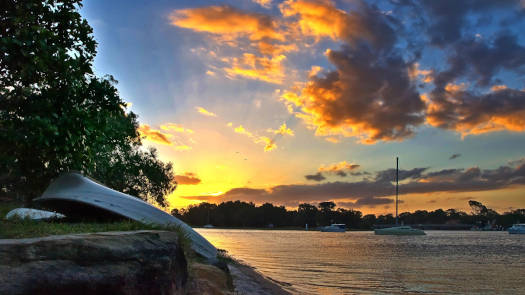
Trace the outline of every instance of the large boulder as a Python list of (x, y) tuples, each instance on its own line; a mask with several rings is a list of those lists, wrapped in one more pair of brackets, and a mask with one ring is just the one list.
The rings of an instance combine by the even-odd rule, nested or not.
[(188, 275), (187, 264), (177, 233), (165, 231), (135, 231), (131, 232), (115, 232), (68, 235), (26, 239), (0, 239), (0, 294), (163, 294), (183, 294)]

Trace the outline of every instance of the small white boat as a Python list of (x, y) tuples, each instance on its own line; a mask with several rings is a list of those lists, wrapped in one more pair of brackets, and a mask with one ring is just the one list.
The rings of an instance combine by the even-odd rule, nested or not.
[(213, 228), (215, 227), (211, 224), (207, 224), (202, 227), (204, 228)]
[(508, 230), (509, 234), (525, 234), (525, 223), (521, 223), (523, 224), (515, 224), (511, 227)]
[(320, 229), (321, 232), (345, 232), (346, 230), (346, 225), (344, 224), (332, 224), (329, 226), (325, 226)]
[(64, 215), (59, 213), (42, 210), (35, 209), (29, 208), (16, 208), (7, 213), (5, 218), (8, 219), (20, 218), (21, 219), (42, 220), (61, 219), (67, 217)]
[(386, 228), (380, 229), (375, 229), (374, 231), (376, 235), (425, 235), (425, 232), (422, 230), (413, 228), (409, 226), (397, 226), (395, 227)]

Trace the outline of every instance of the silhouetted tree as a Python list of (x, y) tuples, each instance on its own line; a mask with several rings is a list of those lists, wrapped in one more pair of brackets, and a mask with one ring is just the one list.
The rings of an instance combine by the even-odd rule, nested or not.
[[(312, 227), (323, 225), (326, 220), (322, 211), (312, 204), (304, 203), (300, 204), (297, 210), (287, 210), (282, 206), (276, 206), (270, 203), (265, 203), (259, 206), (250, 203), (239, 201), (228, 201), (218, 205), (206, 203), (202, 203), (198, 205), (192, 205), (185, 209), (171, 210), (173, 215), (193, 225), (201, 226), (210, 223), (216, 226), (231, 227), (266, 227), (272, 223), (275, 227), (292, 226), (304, 227), (307, 223)], [(419, 210), (412, 212), (404, 212), (399, 215), (404, 224), (473, 224), (477, 215), (470, 215), (464, 212), (453, 209), (444, 210), (438, 209), (433, 211)], [(349, 209), (340, 208), (332, 210), (335, 206), (328, 205), (323, 213), (329, 213), (334, 222), (343, 223), (352, 229), (372, 229), (376, 225), (391, 225), (396, 222), (392, 214), (376, 216), (372, 214), (363, 215), (360, 211)], [(525, 221), (525, 209), (518, 209), (496, 216), (497, 225), (507, 227), (519, 221)], [(489, 208), (486, 212), (490, 212)]]
[(335, 203), (331, 201), (326, 201), (328, 202), (320, 202), (318, 205), (319, 209), (320, 209), (318, 213), (319, 217), (320, 224), (325, 225), (327, 225), (333, 222), (335, 217), (332, 210), (336, 207)]
[(298, 207), (297, 213), (299, 218), (299, 225), (303, 227), (306, 223), (307, 224), (311, 227), (313, 227), (317, 226), (316, 218), (318, 210), (316, 206), (309, 204), (305, 203), (301, 203)]
[(497, 212), (492, 209), (488, 208), (480, 202), (473, 200), (469, 200), (469, 205), (471, 208), (473, 213), (476, 217), (476, 222), (484, 224), (489, 223), (493, 221), (497, 218), (498, 214)]
[(26, 200), (30, 200), (41, 193), (53, 178), (65, 171), (78, 170), (115, 188), (145, 199), (151, 199), (162, 205), (166, 205), (165, 195), (175, 189), (171, 164), (162, 164), (154, 151), (142, 151), (136, 114), (125, 111), (126, 103), (121, 99), (115, 86), (116, 82), (111, 76), (101, 78), (93, 74), (92, 65), (96, 52), (96, 42), (93, 37), (91, 28), (78, 12), (81, 0), (7, 0), (2, 2), (0, 11), (0, 191), (24, 196)]

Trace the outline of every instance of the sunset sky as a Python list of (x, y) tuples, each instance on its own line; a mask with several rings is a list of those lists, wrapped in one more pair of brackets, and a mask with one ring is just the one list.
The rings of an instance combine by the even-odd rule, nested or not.
[(408, 0), (374, 1), (345, 0), (294, 1), (261, 0), (189, 1), (85, 1), (81, 12), (94, 29), (94, 35), (99, 44), (95, 67), (98, 75), (112, 74), (119, 82), (117, 87), (131, 110), (139, 115), (144, 143), (158, 148), (161, 159), (174, 162), (179, 187), (169, 198), (172, 207), (183, 207), (203, 201), (216, 202), (238, 199), (258, 203), (270, 202), (293, 208), (300, 203), (332, 200), (342, 207), (358, 209), (366, 213), (393, 213), (395, 156), (400, 157), (400, 211), (445, 208), (467, 209), (469, 199), (475, 199), (499, 211), (525, 207), (525, 11), (525, 0), (414, 1)]

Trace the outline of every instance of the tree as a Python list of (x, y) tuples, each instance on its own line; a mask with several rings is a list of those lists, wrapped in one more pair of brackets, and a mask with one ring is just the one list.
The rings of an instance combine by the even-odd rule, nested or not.
[(298, 206), (298, 215), (300, 219), (300, 223), (299, 223), (302, 227), (304, 224), (308, 224), (311, 226), (316, 226), (316, 217), (318, 210), (315, 206), (307, 203), (303, 203)]
[[(125, 113), (125, 102), (121, 99), (115, 86), (116, 82), (111, 76), (100, 78), (93, 74), (92, 63), (96, 53), (96, 43), (92, 35), (92, 29), (78, 12), (81, 0), (5, 0), (0, 8), (0, 192), (19, 193), (28, 201), (40, 194), (53, 178), (66, 171), (77, 170), (112, 185), (120, 190), (136, 193), (139, 197), (152, 198), (160, 204), (165, 204), (164, 195), (175, 189), (171, 164), (161, 164), (154, 152), (142, 150), (138, 131), (137, 116), (131, 112)], [(117, 173), (115, 166), (122, 167), (124, 163), (133, 163), (139, 166)]]
[(499, 215), (495, 210), (488, 208), (480, 202), (473, 200), (469, 200), (469, 205), (472, 209), (473, 213), (476, 217), (478, 222), (485, 223), (494, 221)]
[(320, 223), (324, 225), (325, 225), (329, 224), (333, 222), (334, 216), (332, 209), (336, 207), (335, 203), (331, 201), (327, 201), (325, 202), (321, 202), (317, 205), (320, 209)]
[(144, 150), (141, 145), (137, 144), (127, 146), (124, 146), (124, 150), (120, 149), (115, 149), (105, 154), (100, 152), (95, 162), (95, 167), (91, 173), (92, 177), (103, 183), (109, 187), (122, 192), (157, 204), (163, 207), (168, 206), (166, 195), (175, 190), (178, 184), (174, 181), (174, 176), (173, 168), (171, 163), (164, 163), (158, 159), (157, 152), (153, 147), (148, 150)]
[(335, 208), (336, 204), (334, 202), (330, 201), (325, 201), (327, 202), (320, 202), (319, 205), (318, 205), (321, 211), (326, 212), (330, 211)]
[(477, 201), (473, 200), (469, 200), (469, 205), (475, 215), (483, 215), (487, 213), (488, 211), (487, 207), (485, 206), (481, 203)]

